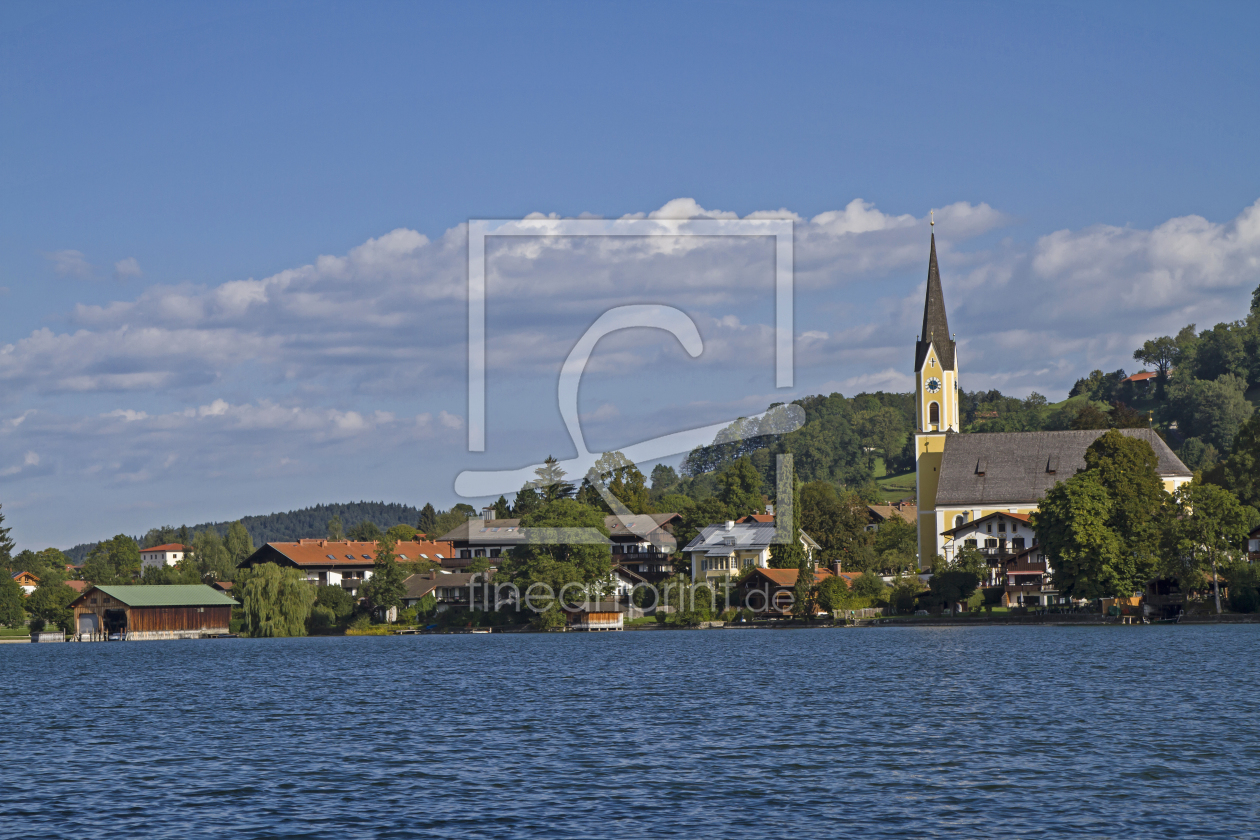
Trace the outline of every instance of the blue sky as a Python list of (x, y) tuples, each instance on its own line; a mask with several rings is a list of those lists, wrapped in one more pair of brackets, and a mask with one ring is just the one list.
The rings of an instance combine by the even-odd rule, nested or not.
[[(111, 534), (365, 497), (449, 506), (459, 469), (518, 467), (571, 452), (553, 397), (560, 360), (601, 309), (618, 301), (672, 303), (694, 315), (707, 353), (690, 361), (671, 338), (641, 332), (606, 341), (584, 383), (581, 404), (591, 445), (608, 448), (762, 409), (767, 401), (819, 391), (906, 387), (925, 267), (928, 211), (936, 208), (947, 303), (962, 345), (963, 386), (1060, 397), (1088, 369), (1126, 367), (1138, 338), (1239, 317), (1260, 277), (1260, 122), (1255, 5), (933, 3), (927, 4), (5, 4), (0, 10), (0, 500), (21, 546), (66, 545)], [(465, 452), (463, 224), (471, 218), (714, 214), (778, 211), (797, 220), (797, 377), (791, 392), (775, 391), (766, 327), (773, 323), (770, 250), (721, 243), (679, 259), (545, 247), (528, 259), (503, 248), (489, 288), (490, 363), (487, 452)]]

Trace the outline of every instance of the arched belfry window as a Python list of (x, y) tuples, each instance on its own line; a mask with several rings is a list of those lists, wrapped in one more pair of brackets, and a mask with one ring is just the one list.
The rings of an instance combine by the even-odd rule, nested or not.
[(934, 401), (929, 404), (929, 420), (930, 424), (939, 426), (940, 422), (940, 410), (939, 403)]
[(966, 519), (965, 515), (960, 514), (955, 517), (954, 524), (954, 528), (960, 528), (966, 523)]

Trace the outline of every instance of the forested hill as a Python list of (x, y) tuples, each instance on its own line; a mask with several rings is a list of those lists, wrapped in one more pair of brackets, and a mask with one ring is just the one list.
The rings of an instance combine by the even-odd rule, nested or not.
[[(288, 512), (243, 517), (240, 521), (249, 533), (256, 547), (268, 542), (293, 541), (303, 538), (321, 538), (327, 536), (328, 521), (338, 515), (347, 533), (363, 521), (370, 521), (383, 530), (398, 524), (416, 525), (420, 516), (420, 509), (405, 504), (361, 501), (356, 503), (325, 504)], [(193, 534), (211, 529), (225, 538), (230, 521), (190, 525), (189, 532)], [(64, 552), (77, 564), (82, 562), (96, 543), (86, 543), (74, 547)]]
[[(1130, 382), (1123, 368), (1107, 374), (1098, 369), (1077, 381), (1066, 401), (1052, 404), (1037, 392), (1022, 400), (993, 390), (959, 393), (961, 431), (974, 433), (1153, 427), (1190, 468), (1213, 478), (1228, 462), (1251, 463), (1236, 442), (1260, 401), (1260, 287), (1256, 288), (1247, 317), (1199, 331), (1193, 323), (1174, 336), (1155, 337), (1134, 350), (1133, 358), (1158, 374), (1153, 382)], [(805, 411), (805, 426), (786, 435), (759, 435), (756, 421), (739, 420), (720, 435), (714, 444), (694, 449), (683, 462), (675, 491), (698, 499), (714, 493), (716, 474), (740, 457), (748, 456), (761, 475), (766, 495), (773, 495), (775, 454), (792, 452), (798, 477), (805, 482), (822, 480), (877, 496), (873, 481), (914, 469), (914, 394), (876, 393), (847, 398), (839, 394), (806, 397), (795, 402)], [(1243, 435), (1242, 449), (1252, 446), (1253, 434)]]

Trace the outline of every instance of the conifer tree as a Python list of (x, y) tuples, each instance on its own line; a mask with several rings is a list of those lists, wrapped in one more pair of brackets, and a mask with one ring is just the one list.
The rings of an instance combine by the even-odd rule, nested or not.
[(417, 530), (422, 533), (426, 534), (430, 539), (436, 538), (437, 518), (437, 513), (432, 504), (426, 502), (420, 513), (417, 525)]
[(12, 557), (12, 552), (15, 547), (15, 543), (9, 536), (12, 527), (3, 527), (5, 517), (0, 509), (0, 567), (6, 570), (9, 570)]

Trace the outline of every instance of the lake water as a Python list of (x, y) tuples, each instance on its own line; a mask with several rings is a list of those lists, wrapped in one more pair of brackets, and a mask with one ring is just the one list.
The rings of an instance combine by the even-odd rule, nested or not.
[(660, 837), (1257, 837), (1260, 813), (1260, 625), (1224, 627), (1020, 627), (677, 632), (0, 645), (0, 836), (31, 838), (149, 837), (455, 838)]

